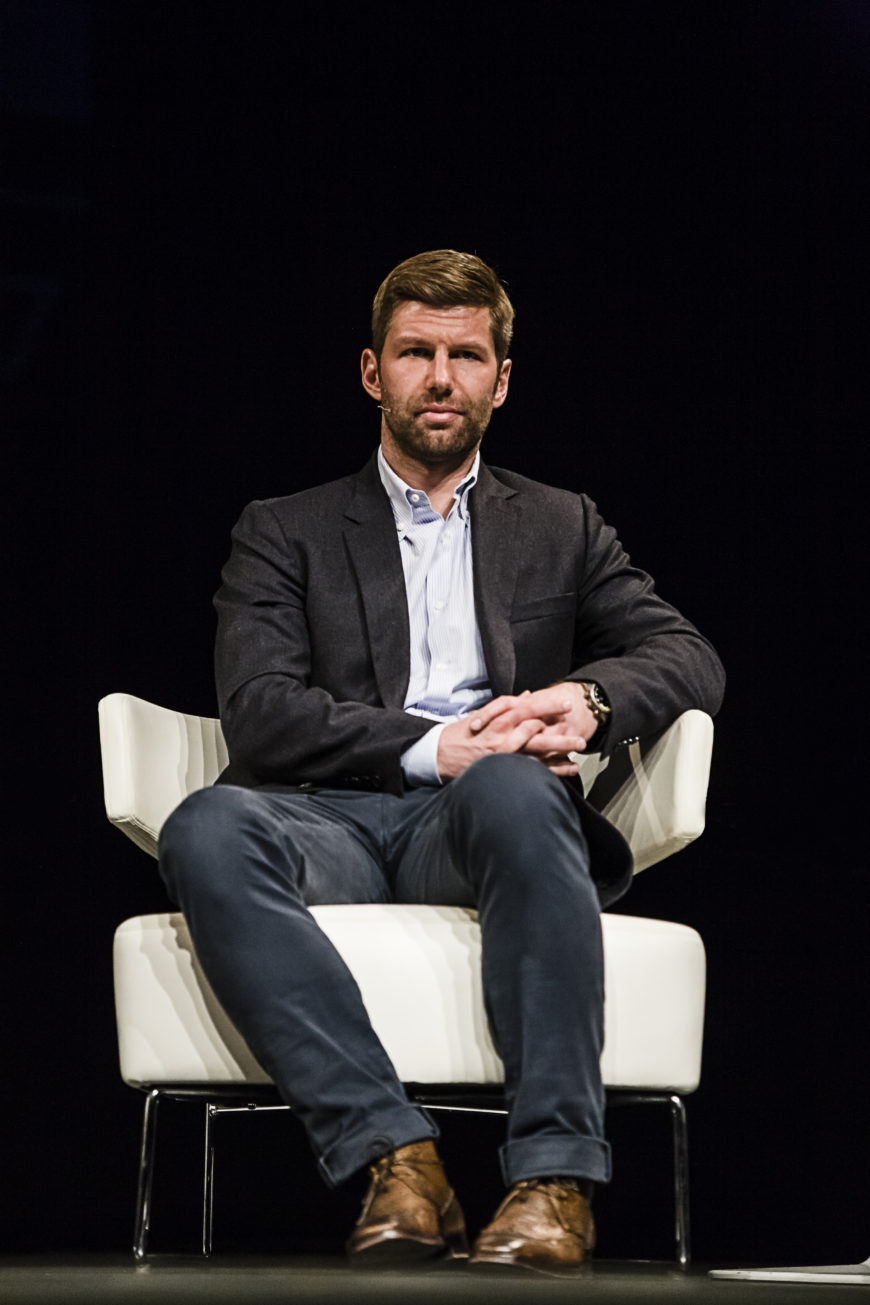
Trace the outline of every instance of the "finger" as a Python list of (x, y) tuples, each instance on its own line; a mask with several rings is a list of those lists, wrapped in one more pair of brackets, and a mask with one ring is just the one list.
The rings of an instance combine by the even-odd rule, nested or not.
[(579, 774), (579, 766), (575, 763), (560, 761), (555, 758), (552, 759), (542, 758), (543, 763), (545, 764), (550, 772), (560, 777), (574, 776)]
[(550, 702), (548, 706), (541, 702), (540, 695), (528, 694), (515, 699), (511, 705), (498, 718), (498, 728), (509, 731), (526, 720), (540, 720), (547, 727), (564, 727), (568, 711), (560, 702)]
[(537, 715), (542, 719), (555, 722), (561, 720), (570, 715), (576, 705), (570, 698), (560, 697), (549, 691), (542, 691), (535, 695), (534, 707)]
[(473, 733), (478, 733), (482, 730), (492, 721), (503, 715), (513, 707), (518, 700), (512, 695), (502, 695), (491, 700), (481, 708), (473, 713), (469, 719), (469, 727)]
[(571, 712), (577, 705), (576, 699), (569, 693), (554, 687), (536, 691), (534, 695), (535, 705), (540, 715), (545, 716), (551, 713), (557, 713), (562, 714)]
[(525, 748), (530, 754), (543, 756), (559, 754), (563, 756), (572, 752), (584, 752), (586, 748), (586, 741), (581, 736), (561, 731), (556, 731), (550, 726), (530, 738)]
[[(526, 751), (536, 737), (542, 734), (547, 728), (544, 722), (536, 718), (530, 718), (519, 722), (505, 737), (505, 745), (502, 750), (513, 752)], [(536, 750), (540, 752), (551, 752), (555, 749), (545, 747)]]

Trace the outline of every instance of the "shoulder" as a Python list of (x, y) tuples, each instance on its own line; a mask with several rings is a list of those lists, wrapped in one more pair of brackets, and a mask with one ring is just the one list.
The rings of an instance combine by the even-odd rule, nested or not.
[(256, 500), (247, 505), (245, 511), (284, 518), (317, 513), (333, 507), (341, 507), (349, 500), (353, 477), (345, 477), (334, 481), (285, 495)]
[(506, 469), (487, 465), (485, 471), (501, 492), (507, 491), (507, 496), (513, 498), (519, 506), (529, 509), (535, 509), (568, 516), (574, 519), (596, 513), (595, 505), (586, 494), (565, 489), (540, 482)]
[(379, 480), (373, 479), (368, 465), (362, 471), (288, 495), (255, 500), (248, 504), (241, 515), (239, 523), (266, 529), (278, 528), (286, 534), (293, 535), (333, 528), (345, 514), (354, 511), (359, 502), (387, 500)]

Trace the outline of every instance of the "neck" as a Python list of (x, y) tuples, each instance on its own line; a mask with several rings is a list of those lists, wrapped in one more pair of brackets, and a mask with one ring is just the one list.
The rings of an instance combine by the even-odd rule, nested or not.
[(455, 491), (469, 473), (477, 453), (477, 448), (457, 464), (449, 462), (434, 465), (424, 464), (403, 455), (392, 442), (388, 447), (385, 441), (382, 445), (384, 457), (390, 467), (410, 488), (420, 490), (426, 494), (434, 510), (445, 518), (453, 505)]

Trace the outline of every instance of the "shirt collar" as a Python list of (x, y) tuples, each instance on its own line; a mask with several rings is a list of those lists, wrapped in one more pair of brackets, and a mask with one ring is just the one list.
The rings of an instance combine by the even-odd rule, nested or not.
[[(423, 491), (413, 490), (389, 465), (384, 457), (382, 447), (378, 447), (378, 467), (381, 480), (390, 500), (399, 533), (405, 533), (412, 525), (414, 505), (409, 496), (419, 494), (422, 502), (428, 504), (428, 498)], [(468, 520), (468, 495), (476, 482), (479, 470), (480, 454), (478, 449), (467, 477), (454, 489), (454, 499), (458, 516), (462, 519)]]

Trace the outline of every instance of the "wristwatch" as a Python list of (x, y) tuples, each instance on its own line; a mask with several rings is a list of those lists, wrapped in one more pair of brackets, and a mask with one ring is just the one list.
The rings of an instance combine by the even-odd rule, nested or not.
[(612, 711), (602, 688), (595, 682), (581, 682), (580, 686), (584, 692), (589, 709), (598, 723), (598, 729), (588, 743), (600, 742), (606, 729), (610, 722)]

